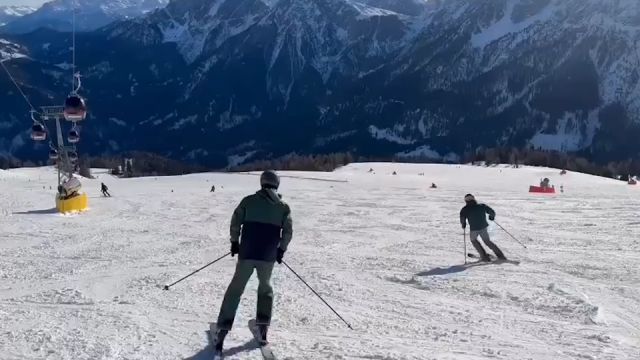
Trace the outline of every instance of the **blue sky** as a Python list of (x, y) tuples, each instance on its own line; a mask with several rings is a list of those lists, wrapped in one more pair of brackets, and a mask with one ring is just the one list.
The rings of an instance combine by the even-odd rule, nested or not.
[(22, 5), (39, 6), (46, 2), (45, 0), (0, 0), (0, 6), (5, 5)]

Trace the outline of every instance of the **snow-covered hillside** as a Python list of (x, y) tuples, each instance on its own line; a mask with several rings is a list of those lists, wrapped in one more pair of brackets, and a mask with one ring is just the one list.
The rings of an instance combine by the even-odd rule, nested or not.
[(0, 26), (5, 25), (5, 24), (25, 15), (29, 14), (36, 10), (36, 8), (29, 6), (0, 6)]
[(19, 45), (6, 40), (0, 37), (0, 61), (4, 61), (10, 59), (22, 58), (26, 56), (24, 53), (26, 50)]
[[(283, 172), (281, 191), (293, 210), (294, 239), (284, 259), (354, 325), (349, 331), (285, 268), (277, 265), (273, 279), (276, 294), (274, 319), (270, 333), (273, 350), (283, 359), (524, 359), (547, 360), (599, 359), (632, 360), (640, 356), (640, 276), (636, 268), (640, 249), (637, 210), (640, 188), (622, 182), (572, 173), (562, 177), (551, 169), (389, 164), (357, 164), (329, 173)], [(250, 174), (205, 174), (159, 178), (117, 179), (95, 170), (96, 180), (83, 180), (90, 198), (90, 211), (81, 215), (62, 216), (52, 211), (56, 176), (52, 168), (0, 170), (0, 341), (3, 345), (2, 359), (210, 359), (211, 349), (206, 332), (215, 317), (235, 263), (228, 258), (164, 292), (158, 287), (182, 277), (228, 251), (228, 229), (231, 213), (242, 197), (256, 190), (258, 177)], [(464, 264), (463, 245), (458, 212), (468, 191), (497, 210), (497, 220), (528, 246), (526, 251), (493, 225), (489, 231), (508, 256), (521, 264)], [(227, 359), (261, 359), (245, 324), (255, 313), (255, 278), (247, 288), (234, 329), (227, 338)], [(562, 184), (565, 192), (552, 196), (529, 195), (527, 188), (547, 176), (557, 188)], [(99, 182), (107, 183), (114, 198), (99, 197)], [(439, 189), (427, 189), (433, 181)], [(208, 193), (214, 183), (218, 191)]]

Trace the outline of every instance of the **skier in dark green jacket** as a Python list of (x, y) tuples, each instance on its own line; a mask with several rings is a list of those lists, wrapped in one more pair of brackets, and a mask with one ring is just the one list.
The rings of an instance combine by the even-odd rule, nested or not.
[(224, 338), (231, 329), (241, 297), (247, 284), (255, 269), (259, 280), (256, 319), (256, 323), (260, 334), (260, 343), (267, 344), (267, 331), (271, 320), (273, 303), (273, 291), (270, 281), (275, 261), (281, 263), (284, 255), (292, 238), (292, 221), (290, 208), (281, 198), (277, 192), (280, 182), (278, 175), (272, 171), (265, 171), (260, 178), (261, 190), (254, 194), (244, 198), (235, 210), (232, 217), (230, 228), (231, 252), (232, 256), (238, 255), (238, 261), (233, 278), (225, 294), (217, 321), (216, 348), (217, 353), (222, 351)]
[(488, 214), (490, 220), (494, 221), (496, 214), (492, 208), (485, 204), (480, 204), (476, 202), (475, 198), (472, 194), (468, 194), (464, 197), (466, 205), (460, 210), (460, 221), (463, 229), (466, 229), (467, 220), (470, 226), (470, 235), (471, 243), (478, 252), (482, 261), (489, 262), (490, 258), (478, 240), (479, 235), (485, 244), (493, 251), (499, 260), (506, 260), (506, 259), (503, 253), (490, 239), (487, 229), (489, 224), (487, 223), (486, 216)]

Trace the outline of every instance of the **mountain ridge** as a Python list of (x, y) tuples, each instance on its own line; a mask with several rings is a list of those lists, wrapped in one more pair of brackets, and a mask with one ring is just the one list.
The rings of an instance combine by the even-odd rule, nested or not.
[[(99, 139), (92, 151), (117, 151), (142, 146), (169, 156), (218, 164), (233, 156), (277, 156), (293, 152), (351, 151), (368, 155), (384, 155), (428, 149), (434, 157), (447, 158), (487, 146), (529, 146), (566, 151), (587, 152), (603, 161), (633, 156), (640, 150), (633, 140), (640, 122), (639, 58), (633, 47), (640, 38), (640, 4), (624, 0), (608, 6), (603, 1), (517, 0), (483, 1), (457, 0), (424, 2), (416, 16), (380, 8), (382, 2), (342, 0), (219, 1), (181, 0), (141, 18), (117, 22), (79, 38), (79, 53), (91, 54), (80, 61), (90, 102), (95, 98), (130, 110), (124, 114), (96, 103), (93, 109), (96, 117), (119, 120), (86, 127)], [(63, 40), (42, 49), (43, 40), (24, 34), (14, 41), (25, 42), (36, 58), (56, 65), (68, 51)], [(175, 147), (144, 135), (150, 131), (171, 136), (179, 144)], [(139, 105), (147, 100), (158, 104), (150, 109)], [(124, 138), (122, 134), (136, 134), (135, 142)], [(105, 77), (114, 79), (105, 85)]]
[(36, 7), (21, 5), (5, 5), (0, 7), (0, 27), (17, 19), (21, 17), (36, 11)]
[(91, 31), (107, 25), (115, 21), (142, 16), (158, 8), (165, 6), (169, 0), (108, 0), (104, 1), (90, 0), (54, 0), (45, 3), (39, 8), (16, 19), (1, 27), (0, 32), (5, 33), (29, 33), (43, 26), (58, 31), (70, 31), (73, 27), (73, 13), (76, 12), (76, 30), (81, 31)]

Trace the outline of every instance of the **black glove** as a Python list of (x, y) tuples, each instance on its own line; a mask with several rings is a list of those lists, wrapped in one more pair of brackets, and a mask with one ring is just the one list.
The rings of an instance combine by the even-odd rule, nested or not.
[(231, 256), (233, 257), (240, 252), (240, 246), (239, 242), (233, 241), (231, 243)]
[(277, 254), (276, 261), (279, 263), (277, 264), (281, 264), (283, 260), (283, 258), (285, 251), (279, 248), (277, 250)]
[(495, 216), (494, 215), (490, 215), (489, 218), (490, 221), (494, 221), (495, 220)]

